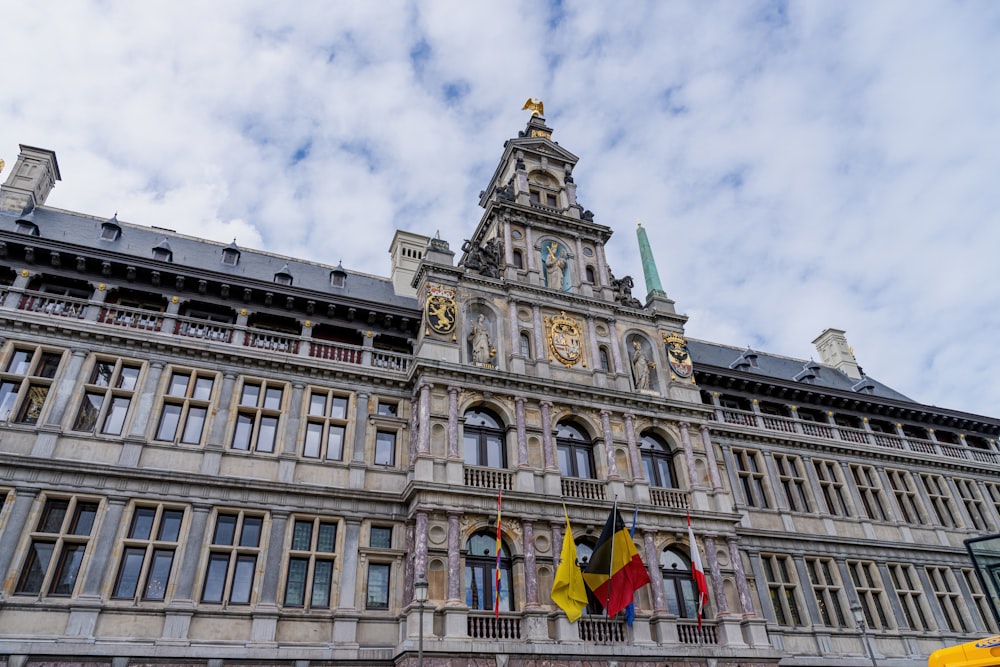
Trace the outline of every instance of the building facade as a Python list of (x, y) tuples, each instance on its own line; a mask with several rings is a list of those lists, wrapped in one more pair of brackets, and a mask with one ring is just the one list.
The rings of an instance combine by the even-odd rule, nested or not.
[[(579, 204), (572, 172), (578, 158), (554, 142), (543, 117), (537, 115), (508, 143), (480, 200), (484, 215), (457, 251), (446, 241), (399, 230), (390, 242), (391, 275), (380, 277), (44, 205), (60, 174), (54, 152), (23, 145), (0, 198), (0, 665), (110, 664), (211, 665), (618, 665), (923, 665), (931, 650), (996, 631), (988, 592), (973, 576), (961, 543), (966, 537), (997, 531), (1000, 521), (999, 420), (921, 405), (863, 374), (840, 331), (829, 329), (815, 341), (822, 364), (685, 338), (685, 319), (662, 290), (643, 230), (639, 234), (649, 294), (640, 302), (631, 277), (615, 278), (604, 252), (613, 232)], [(627, 519), (652, 583), (637, 593), (634, 623), (603, 616), (596, 599), (575, 624), (549, 599), (568, 517), (582, 565), (615, 506)], [(691, 573), (692, 548), (701, 553), (709, 588), (701, 622)]]

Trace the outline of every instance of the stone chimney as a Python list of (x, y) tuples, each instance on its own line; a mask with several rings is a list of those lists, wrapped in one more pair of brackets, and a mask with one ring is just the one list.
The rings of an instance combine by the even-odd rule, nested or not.
[(417, 269), (426, 251), (430, 238), (402, 230), (396, 230), (389, 249), (391, 257), (391, 266), (390, 277), (396, 294), (414, 297), (416, 296), (416, 290), (411, 284)]
[(845, 331), (829, 328), (812, 341), (815, 346), (820, 357), (821, 362), (825, 365), (833, 367), (843, 372), (849, 377), (857, 380), (862, 378), (862, 372), (854, 357), (853, 353), (846, 340)]
[(0, 186), (0, 210), (18, 212), (44, 204), (56, 181), (61, 180), (55, 153), (49, 150), (28, 146), (21, 144), (20, 153), (5, 183)]

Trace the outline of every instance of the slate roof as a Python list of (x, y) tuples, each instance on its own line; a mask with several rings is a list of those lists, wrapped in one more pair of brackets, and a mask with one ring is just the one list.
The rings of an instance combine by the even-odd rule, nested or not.
[[(335, 288), (330, 285), (330, 274), (338, 266), (321, 264), (238, 246), (240, 257), (236, 266), (222, 264), (223, 249), (234, 247), (233, 243), (225, 244), (184, 235), (168, 229), (130, 224), (114, 218), (105, 219), (48, 207), (40, 206), (31, 211), (30, 216), (0, 211), (0, 230), (14, 233), (18, 219), (29, 219), (38, 227), (40, 239), (92, 248), (100, 251), (152, 260), (152, 250), (166, 241), (173, 255), (172, 263), (180, 269), (186, 266), (236, 278), (273, 283), (275, 275), (285, 270), (293, 277), (293, 287), (328, 294), (332, 296), (373, 302), (392, 307), (418, 309), (417, 300), (412, 297), (397, 295), (390, 279), (346, 270), (347, 276), (344, 288)], [(101, 240), (102, 225), (111, 221), (122, 230), (116, 241)]]
[(757, 367), (752, 367), (747, 364), (736, 366), (736, 362), (748, 352), (747, 348), (739, 348), (692, 339), (687, 339), (688, 349), (696, 369), (700, 366), (709, 366), (725, 369), (733, 369), (742, 372), (788, 382), (803, 382), (800, 378), (811, 375), (810, 384), (815, 387), (858, 393), (858, 387), (867, 385), (870, 389), (864, 394), (901, 401), (914, 402), (916, 401), (867, 376), (863, 377), (860, 386), (858, 380), (851, 378), (835, 368), (818, 363), (812, 360), (802, 360), (751, 350), (756, 356)]

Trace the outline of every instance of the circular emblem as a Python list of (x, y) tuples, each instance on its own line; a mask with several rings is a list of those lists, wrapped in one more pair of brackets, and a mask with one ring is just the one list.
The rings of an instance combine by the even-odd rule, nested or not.
[(425, 304), (425, 317), (428, 327), (438, 334), (448, 334), (454, 331), (456, 323), (456, 307), (453, 291), (440, 288), (432, 288)]

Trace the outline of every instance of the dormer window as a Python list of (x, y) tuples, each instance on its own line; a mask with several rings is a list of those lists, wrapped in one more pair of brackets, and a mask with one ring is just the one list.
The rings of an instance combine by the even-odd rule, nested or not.
[(805, 364), (800, 372), (794, 376), (793, 380), (807, 383), (814, 383), (819, 375), (821, 367), (814, 361), (811, 360)]
[(238, 265), (240, 257), (240, 252), (234, 241), (230, 245), (223, 249), (222, 256), (222, 264), (228, 266), (234, 266)]
[(274, 283), (285, 286), (291, 286), (293, 283), (293, 277), (290, 272), (287, 263), (279, 272), (274, 275)]
[(102, 224), (100, 238), (103, 240), (112, 241), (116, 241), (120, 238), (121, 230), (117, 220), (117, 212), (113, 216)]
[(153, 259), (166, 262), (172, 262), (172, 251), (170, 246), (166, 239), (165, 239), (152, 249)]
[(16, 232), (20, 234), (31, 236), (39, 236), (39, 229), (37, 225), (32, 222), (24, 220), (18, 220), (16, 224)]
[(330, 282), (331, 286), (341, 288), (346, 285), (347, 272), (343, 269), (342, 263), (338, 263), (338, 266), (330, 273)]

